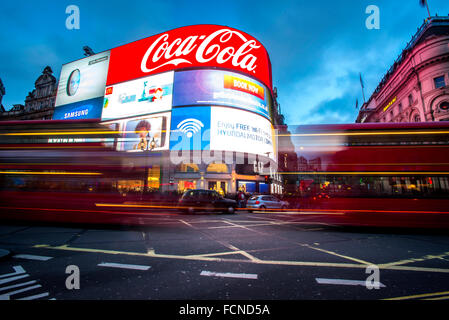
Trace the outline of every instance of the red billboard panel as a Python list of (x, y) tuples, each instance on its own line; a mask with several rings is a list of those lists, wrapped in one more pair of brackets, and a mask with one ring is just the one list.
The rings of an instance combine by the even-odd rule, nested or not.
[(228, 69), (244, 73), (259, 80), (272, 89), (271, 66), (267, 51), (258, 40), (247, 34), (238, 30), (228, 27), (213, 25), (194, 25), (176, 29), (112, 49), (107, 80), (107, 85), (114, 84), (162, 72), (184, 68), (215, 67)]

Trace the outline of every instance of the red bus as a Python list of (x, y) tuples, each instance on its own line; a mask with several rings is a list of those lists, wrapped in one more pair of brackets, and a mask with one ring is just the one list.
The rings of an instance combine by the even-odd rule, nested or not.
[[(133, 206), (120, 206), (124, 204), (148, 201), (152, 196), (157, 199), (151, 203), (157, 206), (168, 199), (155, 192), (141, 192), (149, 178), (148, 168), (153, 165), (151, 157), (144, 159), (128, 153), (116, 151), (115, 144), (120, 133), (113, 131), (107, 126), (101, 124), (96, 120), (50, 121), (16, 121), (0, 122), (0, 219), (52, 221), (60, 222), (99, 223), (135, 223), (141, 220), (131, 218), (130, 210), (139, 215), (139, 209), (128, 209)], [(157, 162), (164, 161), (160, 157)]]
[(282, 171), (287, 192), (286, 197), (299, 206), (301, 212), (329, 213), (325, 220), (335, 223), (358, 225), (411, 227), (449, 227), (449, 123), (441, 122), (432, 123), (415, 123), (320, 125), (301, 126), (290, 128), (291, 134), (280, 135), (280, 140), (287, 139), (282, 145), (290, 146), (289, 159), (295, 159), (289, 162), (288, 170)]

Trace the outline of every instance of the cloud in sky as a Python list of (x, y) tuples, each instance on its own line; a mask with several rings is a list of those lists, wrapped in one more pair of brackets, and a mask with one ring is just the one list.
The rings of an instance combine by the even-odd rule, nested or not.
[[(50, 65), (58, 79), (62, 64), (83, 58), (82, 46), (89, 45), (96, 52), (102, 51), (178, 27), (195, 24), (214, 24), (225, 25), (239, 29), (252, 35), (262, 42), (269, 52), (273, 68), (273, 83), (277, 88), (282, 109), (288, 124), (354, 122), (356, 117), (355, 100), (362, 104), (362, 98), (359, 80), (359, 71), (363, 76), (367, 100), (379, 81), (425, 18), (427, 13), (416, 1), (407, 2), (382, 0), (340, 1), (325, 0), (321, 1), (281, 0), (276, 2), (266, 0), (228, 1), (213, 3), (205, 0), (189, 1), (128, 1), (114, 0), (90, 1), (76, 0), (81, 12), (81, 30), (69, 30), (65, 29), (66, 7), (72, 2), (43, 0), (38, 2), (13, 3), (4, 0), (0, 4), (0, 38), (2, 45), (0, 52), (0, 75), (7, 92), (2, 103), (8, 108), (17, 103), (23, 103), (27, 93), (33, 89), (34, 83), (46, 65)], [(381, 20), (381, 30), (366, 30), (365, 25), (365, 7), (374, 3), (380, 8)], [(431, 0), (431, 11), (446, 15), (449, 11), (447, 0)]]
[[(316, 69), (305, 76), (301, 76), (291, 80), (285, 85), (280, 99), (283, 111), (289, 123), (296, 124), (331, 123), (354, 122), (357, 112), (355, 106), (357, 98), (360, 107), (363, 102), (359, 73), (364, 70), (373, 72), (362, 74), (364, 83), (371, 83), (370, 87), (365, 85), (365, 95), (368, 100), (372, 84), (376, 83), (377, 77), (372, 75), (381, 74), (390, 62), (390, 58), (385, 56), (382, 51), (377, 50), (374, 44), (366, 48), (366, 52), (362, 54), (356, 49), (340, 42), (336, 42), (327, 46), (316, 59)], [(398, 52), (397, 41), (392, 41), (382, 49), (391, 52)]]

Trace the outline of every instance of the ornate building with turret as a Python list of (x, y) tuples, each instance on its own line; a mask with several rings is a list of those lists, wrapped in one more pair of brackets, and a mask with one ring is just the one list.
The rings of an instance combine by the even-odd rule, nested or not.
[[(48, 66), (44, 68), (42, 73), (35, 82), (35, 87), (28, 95), (25, 100), (25, 104), (16, 104), (8, 111), (2, 111), (0, 114), (0, 120), (51, 120), (53, 115), (58, 83), (57, 80), (53, 75), (53, 70)], [(6, 93), (4, 88), (1, 84), (0, 89), (0, 98)]]

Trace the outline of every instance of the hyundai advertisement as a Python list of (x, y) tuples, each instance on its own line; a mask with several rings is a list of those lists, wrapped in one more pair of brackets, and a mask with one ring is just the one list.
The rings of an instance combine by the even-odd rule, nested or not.
[(266, 156), (275, 160), (275, 147), (273, 139), (273, 129), (271, 123), (265, 118), (249, 112), (232, 108), (215, 106), (211, 107), (201, 106), (203, 107), (195, 107), (173, 108), (172, 115), (170, 146), (170, 150), (220, 150), (256, 154)]

